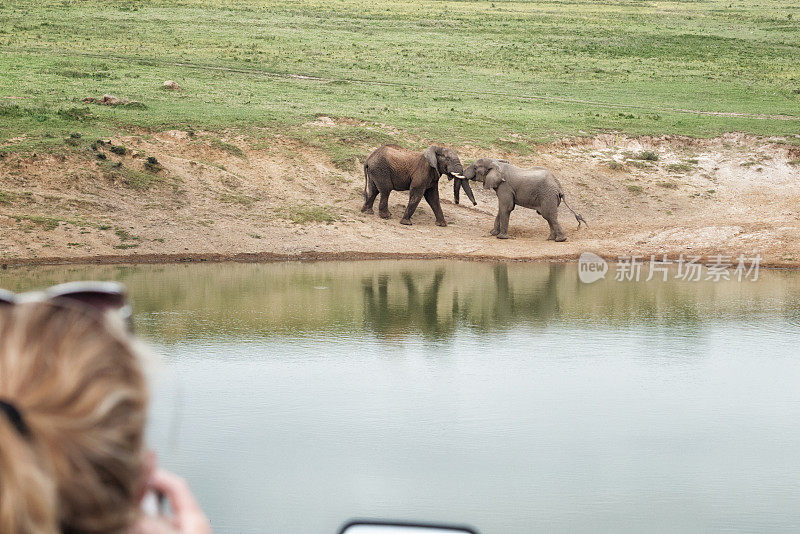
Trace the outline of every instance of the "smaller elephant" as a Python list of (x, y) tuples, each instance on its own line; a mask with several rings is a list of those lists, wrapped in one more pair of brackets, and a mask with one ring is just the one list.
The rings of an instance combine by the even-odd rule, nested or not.
[(463, 173), (467, 179), (483, 182), (485, 189), (494, 189), (498, 197), (498, 213), (491, 234), (501, 239), (507, 239), (510, 213), (517, 205), (536, 210), (548, 223), (551, 230), (548, 239), (563, 243), (567, 238), (558, 221), (558, 208), (562, 200), (578, 221), (578, 228), (583, 224), (589, 227), (584, 218), (569, 207), (564, 196), (562, 186), (551, 171), (543, 167), (535, 167), (527, 169), (516, 167), (503, 160), (481, 158), (470, 165)]

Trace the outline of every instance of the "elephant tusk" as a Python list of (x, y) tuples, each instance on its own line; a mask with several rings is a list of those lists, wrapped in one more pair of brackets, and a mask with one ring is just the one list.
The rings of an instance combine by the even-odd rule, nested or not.
[(454, 172), (450, 174), (452, 174), (455, 177), (461, 179), (465, 179), (465, 177), (461, 174)]

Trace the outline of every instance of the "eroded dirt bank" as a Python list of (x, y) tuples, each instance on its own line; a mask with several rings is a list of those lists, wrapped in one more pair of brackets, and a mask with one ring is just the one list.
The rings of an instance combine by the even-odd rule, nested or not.
[[(306, 147), (273, 133), (261, 138), (218, 137), (179, 130), (154, 134), (129, 135), (92, 147), (87, 139), (63, 155), (20, 156), (12, 153), (0, 158), (0, 262), (6, 264), (68, 262), (136, 262), (222, 260), (261, 261), (292, 259), (349, 259), (375, 257), (462, 257), (480, 259), (575, 260), (581, 252), (591, 251), (612, 259), (622, 255), (729, 256), (761, 254), (766, 265), (800, 266), (800, 147), (734, 134), (711, 140), (676, 138), (632, 139), (610, 135), (548, 144), (525, 156), (499, 152), (492, 153), (469, 146), (455, 147), (465, 163), (482, 156), (507, 157), (520, 166), (545, 165), (556, 171), (570, 202), (590, 223), (579, 231), (571, 214), (562, 206), (560, 219), (570, 238), (565, 244), (546, 241), (548, 226), (536, 213), (519, 207), (512, 214), (508, 241), (489, 236), (496, 209), (495, 193), (474, 187), (479, 206), (453, 204), (452, 184), (443, 178), (439, 185), (448, 228), (435, 227), (431, 210), (422, 202), (409, 228), (398, 224), (408, 193), (393, 192), (390, 202), (393, 219), (360, 214), (364, 178), (358, 163), (336, 166), (325, 151)], [(310, 128), (330, 127), (331, 120), (309, 124)]]

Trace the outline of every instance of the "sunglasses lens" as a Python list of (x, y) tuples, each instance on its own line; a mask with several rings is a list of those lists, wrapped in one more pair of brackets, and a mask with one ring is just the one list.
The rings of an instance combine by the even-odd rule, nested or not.
[(13, 292), (1, 289), (0, 290), (0, 307), (6, 306), (14, 304), (16, 300), (15, 295)]
[(71, 293), (60, 295), (54, 298), (79, 302), (102, 311), (120, 309), (125, 306), (125, 296), (122, 294), (116, 294), (86, 291), (87, 292)]
[(122, 318), (132, 331), (132, 310), (127, 301), (126, 291), (124, 285), (114, 282), (71, 282), (51, 287), (44, 291), (22, 293), (18, 295), (12, 292), (0, 289), (0, 309), (13, 304), (31, 302), (69, 302), (92, 308), (102, 313), (113, 312)]
[(110, 311), (119, 312), (126, 321), (130, 321), (131, 310), (127, 302), (125, 287), (121, 284), (114, 282), (71, 282), (52, 287), (47, 292), (47, 296), (51, 299), (77, 302), (96, 309), (102, 312)]

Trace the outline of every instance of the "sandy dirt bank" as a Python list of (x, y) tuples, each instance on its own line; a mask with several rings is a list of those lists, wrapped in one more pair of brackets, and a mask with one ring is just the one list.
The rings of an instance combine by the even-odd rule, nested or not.
[[(567, 243), (547, 242), (548, 226), (535, 212), (518, 207), (512, 214), (508, 241), (489, 236), (496, 211), (496, 196), (476, 183), (477, 207), (453, 204), (452, 184), (443, 178), (439, 185), (448, 228), (435, 227), (431, 210), (422, 202), (409, 227), (398, 224), (408, 193), (394, 192), (390, 198), (391, 220), (360, 213), (364, 178), (358, 162), (337, 167), (323, 150), (310, 148), (272, 132), (260, 137), (212, 137), (182, 130), (124, 136), (92, 148), (88, 140), (79, 140), (86, 145), (59, 155), (5, 155), (0, 158), (0, 262), (5, 265), (72, 262), (275, 261), (291, 259), (350, 259), (399, 257), (574, 261), (585, 250), (613, 260), (620, 256), (715, 256), (762, 255), (764, 265), (800, 267), (800, 148), (772, 140), (733, 134), (710, 140), (679, 138), (627, 138), (611, 134), (538, 146), (529, 154), (494, 153), (468, 146), (456, 147), (465, 164), (481, 156), (504, 157), (521, 166), (544, 165), (554, 170), (565, 188), (570, 204), (586, 218), (590, 227), (578, 230), (571, 214), (562, 206), (560, 219), (568, 234)], [(331, 119), (309, 123), (309, 128), (329, 128)], [(147, 157), (156, 158), (158, 166), (147, 168)]]

